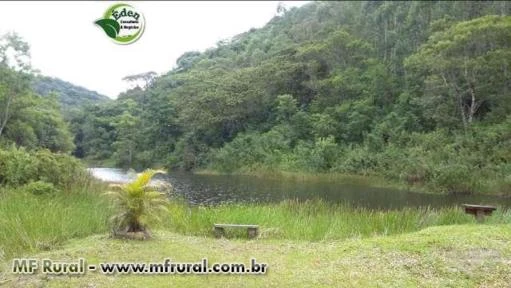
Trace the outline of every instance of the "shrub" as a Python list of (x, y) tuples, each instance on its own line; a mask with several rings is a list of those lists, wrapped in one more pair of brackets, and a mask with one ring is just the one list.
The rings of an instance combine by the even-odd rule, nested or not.
[(76, 186), (76, 181), (88, 178), (87, 172), (85, 170), (83, 165), (75, 158), (66, 154), (53, 153), (48, 150), (28, 151), (22, 147), (18, 148), (12, 146), (4, 150), (0, 150), (0, 184), (12, 186), (21, 186), (33, 182), (41, 181), (53, 184), (56, 188), (61, 188), (67, 191), (71, 189), (71, 187)]
[(298, 158), (297, 163), (300, 169), (312, 172), (327, 172), (332, 168), (339, 155), (339, 149), (332, 135), (328, 137), (316, 139), (314, 144), (302, 141), (300, 141), (294, 150), (294, 154), (296, 154)]
[(434, 171), (433, 182), (436, 186), (441, 188), (444, 192), (453, 193), (459, 193), (470, 194), (478, 190), (478, 183), (474, 174), (467, 166), (459, 164), (454, 164), (450, 165), (444, 165), (439, 167)]
[(34, 181), (36, 182), (31, 182), (23, 186), (23, 190), (27, 192), (31, 193), (35, 195), (50, 195), (55, 194), (59, 191), (58, 190), (52, 183), (48, 183), (43, 181)]
[(10, 147), (8, 150), (0, 150), (0, 183), (15, 186), (20, 186), (29, 182), (38, 180), (37, 159), (30, 154), (23, 148)]
[(341, 155), (337, 164), (332, 170), (336, 172), (346, 173), (351, 174), (356, 174), (367, 175), (376, 170), (378, 166), (378, 162), (377, 155), (370, 151), (366, 147), (360, 146), (352, 148), (344, 150), (346, 151)]

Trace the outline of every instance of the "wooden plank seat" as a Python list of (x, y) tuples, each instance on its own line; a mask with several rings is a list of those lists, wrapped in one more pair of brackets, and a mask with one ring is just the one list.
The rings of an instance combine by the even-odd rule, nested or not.
[(468, 204), (462, 204), (463, 208), (464, 206), (465, 213), (474, 215), (479, 222), (481, 222), (484, 220), (484, 216), (489, 216), (491, 215), (493, 211), (497, 209), (497, 207), (493, 206), (480, 205)]
[(235, 224), (214, 224), (214, 231), (215, 237), (219, 238), (225, 235), (225, 228), (246, 228), (247, 230), (247, 234), (248, 238), (255, 238), (258, 234), (259, 225)]

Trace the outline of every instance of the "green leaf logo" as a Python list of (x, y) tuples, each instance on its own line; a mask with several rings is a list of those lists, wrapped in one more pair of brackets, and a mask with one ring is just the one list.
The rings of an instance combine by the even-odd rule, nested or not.
[(115, 39), (120, 31), (120, 26), (118, 22), (112, 19), (100, 19), (95, 22), (98, 26), (102, 27), (105, 33), (111, 38)]
[(130, 44), (138, 40), (141, 36), (145, 27), (145, 19), (142, 13), (138, 10), (130, 5), (122, 3), (118, 3), (111, 6), (104, 12), (102, 17), (94, 22), (94, 25), (97, 25), (101, 27), (105, 33), (114, 43), (123, 45)]

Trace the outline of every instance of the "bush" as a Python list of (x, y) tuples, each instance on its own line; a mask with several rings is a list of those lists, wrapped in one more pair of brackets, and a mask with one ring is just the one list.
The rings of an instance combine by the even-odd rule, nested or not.
[(15, 186), (20, 186), (29, 182), (38, 180), (37, 177), (38, 172), (37, 169), (37, 159), (33, 157), (23, 148), (19, 149), (12, 147), (7, 150), (0, 150), (0, 183)]
[(219, 170), (225, 172), (231, 172), (245, 168), (249, 168), (261, 165), (268, 168), (274, 167), (278, 167), (283, 161), (285, 153), (289, 151), (290, 142), (288, 138), (285, 134), (286, 129), (282, 126), (276, 126), (271, 130), (263, 134), (255, 133), (249, 133), (239, 134), (236, 138), (219, 149), (212, 150), (210, 155), (211, 161), (210, 168)]
[(332, 135), (328, 137), (316, 139), (314, 144), (302, 141), (300, 141), (294, 150), (294, 153), (298, 158), (297, 164), (299, 169), (311, 172), (328, 172), (333, 166), (339, 155), (339, 148)]
[(0, 184), (11, 186), (21, 186), (33, 182), (41, 181), (53, 184), (55, 187), (70, 190), (77, 182), (89, 178), (85, 168), (78, 160), (66, 154), (53, 153), (48, 150), (28, 151), (22, 147), (18, 148), (12, 146), (4, 150), (0, 150)]
[(341, 156), (335, 167), (332, 170), (336, 172), (354, 174), (368, 175), (372, 173), (377, 170), (378, 166), (378, 161), (377, 157), (378, 155), (370, 151), (366, 147), (360, 146), (352, 148), (346, 149), (344, 153)]
[(48, 183), (43, 181), (34, 181), (36, 182), (31, 182), (23, 186), (23, 190), (27, 192), (31, 193), (35, 195), (51, 195), (55, 194), (59, 191), (58, 190), (52, 183)]
[(479, 184), (476, 179), (479, 177), (474, 177), (474, 173), (467, 166), (459, 164), (454, 164), (450, 165), (446, 165), (438, 167), (434, 172), (433, 184), (441, 188), (444, 192), (453, 193), (457, 193), (470, 194), (478, 190)]

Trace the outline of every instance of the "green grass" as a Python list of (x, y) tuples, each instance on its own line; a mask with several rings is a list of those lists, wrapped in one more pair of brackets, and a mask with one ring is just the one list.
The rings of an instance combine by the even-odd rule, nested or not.
[[(408, 208), (400, 210), (382, 211), (354, 208), (344, 205), (333, 205), (320, 200), (301, 202), (290, 200), (275, 204), (229, 204), (209, 207), (197, 206), (191, 207), (175, 200), (168, 205), (168, 213), (160, 215), (161, 223), (150, 223), (150, 227), (190, 235), (212, 237), (212, 224), (220, 223), (257, 224), (261, 226), (259, 239), (280, 239), (317, 241), (399, 234), (416, 231), (430, 226), (475, 223), (474, 217), (464, 213), (460, 207), (438, 209), (422, 208)], [(0, 190), (0, 256), (0, 260), (56, 248), (69, 239), (82, 237), (98, 233), (105, 233), (109, 230), (107, 219), (114, 214), (108, 202), (101, 194), (105, 186), (84, 187), (80, 190), (54, 195), (33, 195), (20, 189)], [(511, 211), (500, 208), (486, 222), (490, 224), (500, 224), (511, 223)], [(246, 230), (226, 230), (228, 238), (245, 237)]]
[[(336, 205), (317, 200), (302, 202), (289, 200), (276, 204), (229, 204), (217, 206), (205, 207), (200, 206), (192, 207), (175, 202), (170, 205), (169, 214), (163, 224), (166, 229), (187, 235), (210, 236), (213, 223), (257, 224), (261, 226), (261, 237), (271, 239), (286, 239), (319, 241), (326, 240), (343, 239), (353, 237), (368, 237), (378, 235), (389, 235), (417, 231), (429, 226), (476, 223), (474, 217), (464, 213), (461, 207), (455, 207), (438, 209), (424, 208), (407, 208), (399, 210), (381, 211), (351, 207), (346, 205)], [(487, 218), (486, 223), (511, 223), (511, 210), (506, 210), (499, 208), (492, 216)], [(246, 231), (227, 231), (229, 237), (238, 237)]]
[[(206, 256), (210, 262), (227, 262), (248, 263), (251, 257), (268, 264), (268, 273), (263, 275), (103, 275), (98, 272), (90, 272), (82, 276), (14, 275), (10, 273), (0, 274), (0, 282), (7, 287), (226, 287), (508, 287), (511, 282), (511, 225), (489, 225), (467, 224), (425, 228), (421, 231), (397, 235), (314, 242), (291, 240), (269, 240), (217, 239), (183, 235), (157, 230), (155, 240), (143, 241), (113, 240), (103, 235), (73, 240), (60, 250), (44, 252), (32, 256), (37, 259), (47, 258), (57, 261), (74, 261), (83, 256), (90, 265), (102, 262), (162, 262), (164, 258), (170, 258), (175, 262), (196, 262)], [(7, 270), (11, 263), (4, 264)]]
[(35, 195), (19, 189), (0, 188), (0, 260), (22, 255), (26, 253), (33, 253), (40, 250), (53, 249), (69, 239), (82, 237), (97, 233), (103, 233), (107, 231), (107, 220), (110, 215), (109, 204), (98, 194), (100, 189), (85, 193), (85, 188), (66, 193), (62, 192), (55, 195)]
[[(109, 238), (107, 220), (112, 212), (107, 201), (100, 193), (105, 186), (97, 186), (55, 195), (33, 195), (19, 189), (0, 189), (0, 248), (3, 254), (0, 263), (0, 284), (9, 287), (295, 287), (475, 287), (503, 287), (511, 282), (511, 211), (500, 208), (482, 224), (477, 224), (472, 216), (464, 214), (460, 207), (437, 209), (408, 209), (385, 211), (351, 208), (347, 206), (329, 204), (319, 200), (302, 202), (286, 201), (276, 204), (233, 204), (208, 207), (197, 206), (191, 207), (177, 201), (170, 203), (168, 214), (163, 214), (161, 224), (153, 226), (154, 239), (149, 241), (117, 240)], [(57, 261), (75, 261), (83, 256), (90, 265), (105, 262), (160, 262), (167, 257), (176, 262), (195, 262), (205, 257), (211, 262), (225, 262), (248, 263), (252, 257), (270, 266), (267, 275), (117, 275), (107, 276), (94, 271), (82, 276), (15, 275), (10, 272), (13, 257), (48, 258)], [(242, 230), (227, 231), (227, 238), (215, 239), (212, 234), (212, 224), (217, 222), (260, 224), (260, 237), (249, 241)]]

